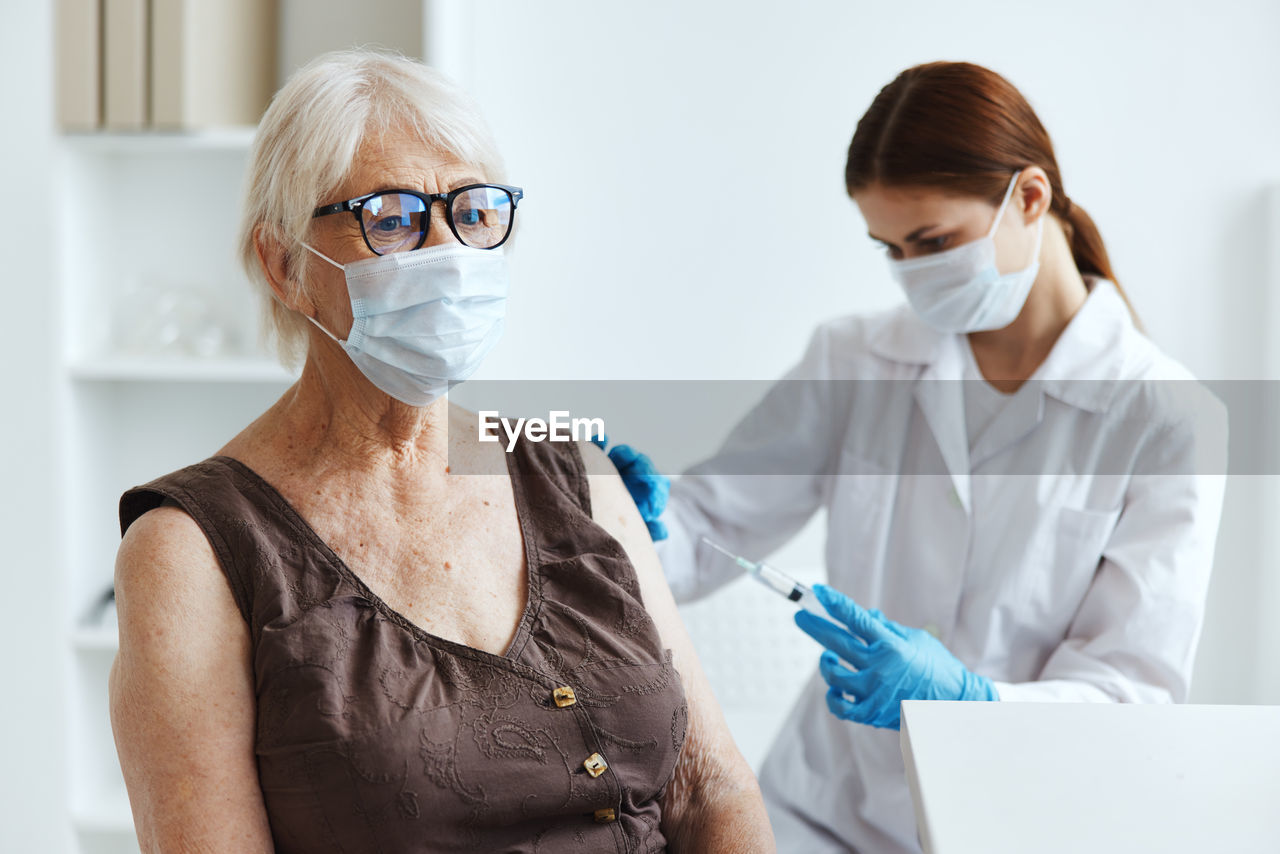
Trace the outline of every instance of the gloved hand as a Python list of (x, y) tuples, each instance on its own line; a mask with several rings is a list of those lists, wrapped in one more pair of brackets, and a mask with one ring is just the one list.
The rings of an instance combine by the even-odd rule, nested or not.
[[(665, 525), (659, 518), (665, 509), (669, 495), (670, 479), (659, 473), (648, 456), (626, 445), (617, 445), (606, 453), (617, 470), (645, 522), (652, 539), (658, 541), (666, 539), (669, 534)], [(592, 441), (604, 450), (607, 444), (607, 436), (600, 434), (593, 437)]]
[[(876, 610), (866, 611), (850, 598), (825, 585), (814, 585), (814, 593), (831, 616), (848, 627), (849, 631), (803, 610), (795, 616), (797, 625), (826, 648), (820, 659), (820, 673), (829, 686), (827, 705), (832, 714), (845, 720), (895, 730), (900, 728), (900, 703), (904, 700), (999, 700), (998, 693), (990, 679), (972, 673), (927, 631), (901, 626)], [(841, 660), (856, 667), (856, 672), (842, 665)]]

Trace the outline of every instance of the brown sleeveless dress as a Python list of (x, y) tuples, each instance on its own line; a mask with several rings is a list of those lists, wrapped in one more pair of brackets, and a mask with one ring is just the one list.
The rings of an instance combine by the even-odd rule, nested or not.
[(528, 601), (510, 650), (500, 657), (431, 635), (404, 618), (369, 590), (272, 486), (234, 458), (214, 457), (129, 491), (120, 499), (121, 530), (169, 498), (205, 531), (250, 630), (257, 704), (256, 751), (260, 782), (277, 852), (287, 854), (334, 852), (664, 852), (659, 799), (672, 773), (686, 733), (687, 713), (680, 679), (641, 600), (635, 571), (618, 542), (592, 521), (587, 479), (576, 445), (523, 442), (507, 458), (528, 564)]

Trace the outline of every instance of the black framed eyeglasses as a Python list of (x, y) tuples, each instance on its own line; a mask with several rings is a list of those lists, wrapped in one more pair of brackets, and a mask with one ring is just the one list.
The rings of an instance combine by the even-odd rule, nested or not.
[(365, 243), (377, 256), (418, 249), (425, 243), (429, 229), (431, 205), (438, 201), (444, 203), (448, 227), (461, 244), (474, 248), (493, 249), (502, 245), (510, 235), (517, 205), (524, 195), (521, 188), (498, 184), (469, 184), (444, 193), (430, 194), (401, 189), (384, 190), (314, 209), (313, 218), (350, 211), (360, 225)]

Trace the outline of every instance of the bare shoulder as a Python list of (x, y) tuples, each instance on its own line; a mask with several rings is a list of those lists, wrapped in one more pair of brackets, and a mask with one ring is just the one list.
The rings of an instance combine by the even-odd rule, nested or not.
[(612, 462), (601, 448), (590, 442), (577, 442), (590, 486), (593, 520), (604, 528), (622, 544), (634, 562), (637, 556), (646, 559), (652, 554), (653, 564), (657, 566), (657, 556), (647, 529), (628, 491)]
[(647, 528), (624, 483), (606, 454), (591, 442), (579, 442), (579, 446), (589, 481), (593, 521), (615, 538), (623, 548), (635, 569), (643, 602), (658, 629), (664, 644), (672, 648), (678, 667), (683, 659), (696, 667), (696, 657), (680, 617)]
[(273, 850), (253, 752), (256, 711), (248, 630), (205, 535), (191, 518), (177, 508), (161, 507), (144, 514), (130, 526), (118, 551), (115, 576), (120, 645), (109, 679), (112, 728), (143, 850)]
[(156, 626), (188, 622), (227, 626), (232, 615), (239, 624), (243, 622), (212, 549), (203, 532), (191, 517), (176, 507), (161, 506), (144, 514), (129, 527), (118, 550), (115, 572), (115, 586), (121, 621), (122, 640), (146, 640), (131, 633), (145, 624)]

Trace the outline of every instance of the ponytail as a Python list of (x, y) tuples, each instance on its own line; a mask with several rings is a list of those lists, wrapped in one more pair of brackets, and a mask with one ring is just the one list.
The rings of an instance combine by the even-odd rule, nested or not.
[(1061, 206), (1055, 203), (1056, 212), (1064, 226), (1075, 265), (1081, 274), (1098, 276), (1111, 281), (1128, 310), (1136, 327), (1145, 332), (1143, 325), (1127, 295), (1116, 278), (1103, 240), (1097, 227), (1085, 210), (1063, 195), (1061, 199)]

